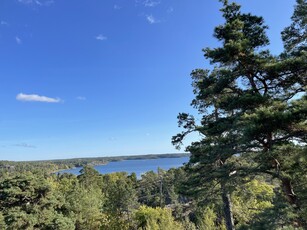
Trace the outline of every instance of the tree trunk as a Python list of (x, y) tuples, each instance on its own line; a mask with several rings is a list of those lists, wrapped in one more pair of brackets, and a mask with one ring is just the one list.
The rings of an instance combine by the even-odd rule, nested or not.
[(224, 216), (226, 224), (226, 229), (229, 230), (234, 230), (234, 223), (232, 211), (232, 205), (230, 195), (228, 191), (226, 190), (225, 185), (224, 183), (221, 183), (222, 194), (223, 206), (224, 212)]
[[(291, 185), (291, 180), (288, 178), (281, 178), (282, 185), (282, 189), (286, 197), (286, 198), (291, 205), (293, 205), (296, 210), (300, 210), (300, 206), (297, 195), (294, 193), (292, 183)], [(299, 218), (295, 220), (294, 225), (294, 226), (298, 227), (302, 227), (305, 229), (307, 229), (307, 224), (306, 220), (302, 219), (303, 218)]]
[(291, 182), (289, 178), (281, 178), (282, 183), (282, 187), (284, 194), (285, 194), (288, 201), (291, 205), (295, 205), (298, 209), (299, 207), (297, 197), (293, 190), (293, 188)]

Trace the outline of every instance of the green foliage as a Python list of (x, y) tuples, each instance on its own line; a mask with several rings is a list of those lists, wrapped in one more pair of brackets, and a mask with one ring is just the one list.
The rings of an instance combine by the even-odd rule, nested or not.
[(307, 19), (307, 4), (306, 0), (297, 0), (297, 4), (295, 7), (294, 13), (292, 17), (292, 22), (290, 26), (285, 28), (285, 29), (282, 33), (282, 37), (284, 42), (285, 48), (287, 52), (292, 52), (296, 53), (302, 51), (307, 51), (306, 41), (307, 39), (307, 33), (306, 29)]
[(138, 184), (137, 192), (138, 191), (139, 202), (148, 206), (155, 207), (162, 206), (162, 207), (170, 205), (175, 206), (180, 203), (186, 201), (186, 197), (182, 196), (178, 192), (182, 183), (181, 183), (186, 177), (186, 172), (181, 168), (176, 169), (170, 169), (169, 171), (165, 171), (159, 168), (157, 173), (150, 171), (143, 174)]
[(171, 210), (170, 210), (166, 208), (161, 208), (159, 207), (153, 208), (145, 206), (141, 206), (135, 213), (135, 217), (134, 217), (136, 221), (138, 229), (155, 230), (162, 230), (166, 229), (171, 230), (178, 230), (183, 229), (181, 225), (173, 219), (172, 215)]
[(140, 197), (139, 202), (148, 206), (154, 207), (158, 207), (161, 203), (164, 204), (166, 203), (159, 199), (161, 199), (160, 192), (161, 177), (157, 174), (152, 171), (149, 171), (142, 175), (139, 183), (138, 190), (138, 197)]
[(106, 197), (106, 201), (103, 207), (103, 211), (113, 215), (118, 216), (131, 213), (133, 209), (134, 209), (138, 206), (137, 199), (136, 189), (134, 183), (133, 178), (129, 177), (126, 173), (114, 173), (108, 174), (103, 176), (103, 186), (102, 190)]
[(2, 212), (0, 212), (0, 230), (5, 230), (6, 228), (6, 226), (4, 218)]
[[(183, 132), (173, 137), (173, 143), (178, 147), (185, 136), (192, 132), (197, 132), (203, 137), (186, 148), (191, 154), (191, 158), (187, 168), (189, 175), (187, 186), (190, 193), (198, 196), (203, 194), (203, 204), (210, 194), (216, 194), (212, 188), (220, 188), (223, 198), (226, 224), (228, 229), (232, 229), (231, 210), (231, 201), (227, 198), (231, 192), (237, 191), (240, 184), (244, 183), (245, 178), (266, 174), (279, 179), (280, 187), (288, 203), (289, 209), (293, 206), (297, 217), (296, 225), (293, 221), (293, 226), (306, 226), (305, 216), (305, 205), (303, 201), (306, 197), (304, 193), (295, 193), (301, 189), (294, 184), (302, 184), (301, 180), (295, 176), (306, 172), (304, 158), (298, 157), (297, 152), (306, 151), (307, 112), (306, 79), (307, 74), (306, 29), (306, 0), (298, 0), (292, 19), (293, 23), (282, 32), (285, 48), (285, 52), (278, 56), (273, 55), (264, 47), (270, 43), (265, 33), (268, 27), (264, 23), (263, 18), (241, 12), (239, 4), (223, 1), (222, 11), (225, 23), (215, 28), (214, 35), (216, 39), (220, 41), (221, 47), (203, 49), (205, 58), (209, 59), (214, 68), (212, 70), (198, 69), (191, 72), (193, 90), (195, 97), (191, 105), (199, 111), (201, 123), (197, 124), (196, 119), (191, 115), (184, 113), (179, 114), (178, 121), (179, 126), (184, 128)], [(237, 211), (238, 224), (249, 221), (247, 217), (242, 219)], [(265, 206), (270, 207), (269, 203), (261, 203)], [(293, 149), (285, 153), (284, 149)], [(300, 164), (297, 159), (302, 159)]]
[[(66, 230), (75, 229), (90, 230), (101, 229), (112, 230), (139, 229), (158, 230), (232, 229), (234, 224), (237, 229), (307, 229), (307, 156), (306, 152), (307, 140), (307, 104), (306, 87), (307, 83), (306, 12), (307, 7), (306, 0), (298, 0), (294, 12), (291, 25), (282, 32), (285, 49), (283, 53), (277, 56), (264, 49), (269, 43), (263, 18), (246, 13), (242, 13), (238, 4), (224, 0), (221, 11), (225, 20), (225, 24), (215, 27), (214, 37), (220, 42), (220, 47), (203, 49), (204, 55), (213, 65), (212, 69), (197, 69), (191, 72), (193, 89), (195, 97), (191, 105), (199, 111), (200, 121), (187, 113), (178, 114), (178, 124), (185, 130), (173, 137), (173, 144), (179, 146), (185, 136), (192, 132), (200, 133), (201, 138), (190, 145), (187, 149), (191, 154), (190, 162), (183, 168), (173, 169), (166, 171), (159, 169), (157, 173), (147, 172), (138, 181), (136, 174), (118, 173), (100, 175), (92, 166), (97, 164), (126, 159), (152, 158), (182, 156), (182, 154), (174, 155), (156, 155), (62, 160), (35, 162), (0, 162), (0, 229), (57, 229)], [(70, 174), (56, 175), (51, 172), (74, 166), (84, 166), (79, 177)]]
[(102, 182), (100, 173), (91, 166), (89, 166), (87, 165), (82, 168), (80, 172), (81, 173), (78, 177), (78, 179), (81, 185), (87, 188), (94, 187), (101, 187), (101, 184)]
[(195, 230), (197, 229), (195, 224), (188, 219), (186, 217), (184, 220), (180, 222), (182, 226), (183, 229), (186, 230)]
[(262, 181), (258, 179), (259, 180), (254, 179), (242, 185), (233, 193), (233, 210), (237, 225), (239, 227), (243, 225), (250, 225), (251, 221), (259, 214), (273, 207), (273, 198), (275, 197), (274, 190), (274, 186)]
[(72, 223), (71, 220), (63, 216), (59, 210), (61, 207), (61, 200), (57, 197), (51, 182), (41, 176), (39, 176), (30, 173), (22, 175), (17, 175), (11, 178), (6, 178), (0, 182), (0, 204), (3, 217), (8, 229), (46, 229), (50, 228), (57, 229), (57, 226), (61, 226), (61, 222), (71, 227)]
[[(111, 230), (124, 229), (136, 229), (136, 221), (134, 218), (134, 212), (139, 206), (137, 188), (140, 187), (141, 181), (137, 179), (135, 174), (117, 173), (106, 175), (101, 175), (91, 167), (85, 167), (81, 175), (77, 177), (70, 174), (55, 175), (57, 174), (41, 175), (28, 172), (22, 174), (14, 173), (0, 180), (0, 229), (83, 229), (107, 229)], [(179, 186), (183, 171), (178, 169), (174, 169), (169, 171), (160, 170), (159, 173), (164, 177), (165, 200), (171, 204), (176, 203), (177, 207), (170, 207), (176, 212), (176, 216), (182, 218), (178, 213), (179, 203), (181, 195), (177, 194), (177, 186)], [(180, 226), (179, 222), (175, 222), (170, 209), (163, 209), (162, 214), (163, 226), (169, 222), (174, 223)], [(183, 222), (188, 229), (193, 229), (194, 224), (186, 219)], [(157, 194), (153, 193), (154, 196), (159, 196), (159, 190)]]
[(224, 223), (220, 221), (215, 209), (207, 206), (208, 207), (206, 207), (200, 211), (199, 211), (197, 224), (198, 228), (198, 229), (211, 230), (217, 229), (218, 230), (224, 230), (225, 228), (225, 227)]
[(72, 217), (76, 220), (75, 224), (77, 229), (99, 229), (102, 224), (102, 218), (101, 209), (103, 200), (101, 191), (97, 189), (84, 189), (83, 186), (79, 186), (74, 188), (74, 190), (67, 197), (66, 201), (68, 210), (73, 213)]

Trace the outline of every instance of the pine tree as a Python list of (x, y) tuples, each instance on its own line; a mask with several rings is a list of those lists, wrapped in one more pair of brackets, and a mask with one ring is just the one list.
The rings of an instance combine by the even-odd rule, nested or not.
[[(294, 16), (295, 21), (283, 34), (286, 50), (281, 56), (274, 56), (263, 48), (270, 43), (265, 33), (267, 28), (262, 17), (241, 13), (239, 5), (224, 0), (224, 6), (221, 10), (226, 24), (215, 27), (214, 36), (222, 43), (221, 47), (204, 49), (204, 54), (213, 66), (213, 70), (195, 69), (192, 75), (195, 98), (191, 103), (202, 116), (201, 123), (197, 125), (194, 117), (185, 113), (178, 114), (179, 125), (185, 129), (183, 132), (173, 137), (173, 144), (178, 146), (186, 135), (195, 131), (201, 134), (201, 140), (192, 143), (186, 150), (192, 153), (189, 165), (191, 190), (201, 192), (209, 187), (220, 188), (225, 208), (225, 217), (227, 229), (233, 229), (233, 225), (229, 194), (236, 186), (236, 181), (241, 178), (262, 173), (266, 173), (280, 179), (284, 193), (290, 204), (299, 207), (299, 202), (294, 192), (289, 171), (284, 171), (284, 148), (289, 148), (299, 152), (305, 150), (306, 138), (306, 95), (300, 95), (306, 91), (306, 54), (305, 50), (306, 40), (291, 39), (293, 28), (298, 32), (298, 24), (302, 27), (297, 34), (302, 33), (307, 18), (295, 20), (300, 16), (306, 17), (301, 12), (301, 8), (297, 7), (296, 11), (298, 16)], [(244, 163), (243, 159), (248, 157), (253, 163), (248, 164)], [(304, 5), (306, 11), (306, 1), (297, 1)]]

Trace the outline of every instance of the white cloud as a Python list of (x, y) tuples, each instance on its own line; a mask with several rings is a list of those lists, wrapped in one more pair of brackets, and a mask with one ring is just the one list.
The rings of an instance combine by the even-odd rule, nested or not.
[(44, 96), (42, 96), (35, 94), (26, 94), (20, 93), (16, 95), (16, 100), (30, 102), (40, 102), (53, 103), (57, 103), (61, 102), (61, 99), (59, 98), (52, 98)]
[(86, 97), (82, 96), (78, 96), (77, 98), (76, 96), (76, 99), (84, 101), (85, 99), (86, 101)]
[(152, 0), (136, 0), (136, 3), (140, 4), (146, 7), (154, 7), (160, 4), (160, 1)]
[(55, 2), (52, 0), (18, 0), (19, 3), (27, 5), (31, 5), (44, 6), (49, 6)]
[(156, 18), (155, 19), (153, 15), (147, 15), (146, 18), (149, 23), (152, 24), (158, 23), (159, 22)]
[(25, 143), (21, 143), (19, 144), (18, 144), (13, 145), (17, 147), (30, 148), (36, 148), (36, 146), (29, 144)]
[(42, 6), (42, 3), (40, 1), (36, 0), (34, 1), (36, 5), (37, 3), (37, 5)]
[(96, 40), (102, 41), (107, 40), (107, 37), (101, 34), (97, 35), (96, 38), (95, 36)]
[(21, 43), (22, 45), (22, 40), (17, 36), (15, 38), (16, 43), (20, 45)]
[(159, 1), (147, 0), (145, 2), (144, 0), (144, 5), (147, 7), (154, 7), (160, 4), (160, 2)]

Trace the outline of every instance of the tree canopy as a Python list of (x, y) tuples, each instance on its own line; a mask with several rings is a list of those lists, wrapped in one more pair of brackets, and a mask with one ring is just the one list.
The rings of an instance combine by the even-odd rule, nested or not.
[[(209, 188), (219, 186), (223, 197), (225, 212), (225, 218), (228, 229), (233, 229), (234, 225), (232, 218), (231, 203), (226, 194), (235, 191), (244, 178), (266, 174), (279, 179), (285, 197), (298, 216), (296, 221), (299, 227), (307, 225), (300, 213), (301, 207), (300, 199), (294, 190), (294, 172), (297, 166), (305, 172), (305, 165), (306, 137), (307, 97), (305, 93), (306, 89), (307, 64), (306, 51), (306, 1), (298, 1), (292, 18), (293, 23), (283, 31), (282, 35), (286, 50), (277, 56), (271, 54), (266, 47), (269, 43), (263, 18), (241, 12), (239, 5), (225, 0), (221, 10), (226, 23), (216, 27), (214, 31), (214, 37), (222, 43), (220, 47), (203, 49), (205, 58), (209, 60), (214, 69), (194, 69), (191, 74), (195, 97), (191, 104), (200, 113), (200, 125), (193, 116), (182, 112), (178, 117), (179, 126), (184, 128), (183, 132), (173, 137), (173, 144), (179, 146), (186, 135), (192, 132), (199, 132), (202, 138), (187, 147), (187, 151), (191, 152), (191, 158), (187, 169), (190, 174), (189, 185), (193, 193), (198, 186), (197, 192), (205, 191)], [(303, 162), (298, 162), (298, 157)]]
[[(196, 69), (191, 72), (193, 90), (195, 97), (191, 104), (197, 110), (199, 118), (183, 112), (178, 115), (178, 124), (184, 130), (172, 138), (173, 144), (179, 147), (186, 136), (193, 132), (200, 134), (200, 138), (191, 143), (186, 150), (191, 153), (189, 163), (179, 168), (146, 172), (138, 178), (135, 173), (128, 175), (125, 171), (102, 175), (92, 166), (109, 160), (135, 159), (134, 156), (115, 158), (77, 159), (62, 161), (26, 162), (0, 162), (0, 229), (52, 229), (65, 230), (76, 229), (133, 230), (168, 229), (185, 230), (208, 229), (274, 229), (307, 229), (307, 209), (307, 97), (306, 93), (307, 59), (306, 27), (307, 17), (307, 0), (297, 0), (292, 19), (292, 23), (282, 31), (281, 36), (284, 43), (284, 50), (278, 55), (273, 55), (268, 48), (269, 40), (266, 34), (268, 29), (262, 17), (242, 12), (238, 4), (223, 0), (221, 11), (225, 22), (214, 29), (214, 36), (219, 42), (220, 46), (203, 49), (205, 58), (209, 60), (212, 68), (208, 69)], [(79, 176), (68, 174), (56, 174), (56, 169), (83, 166)]]

